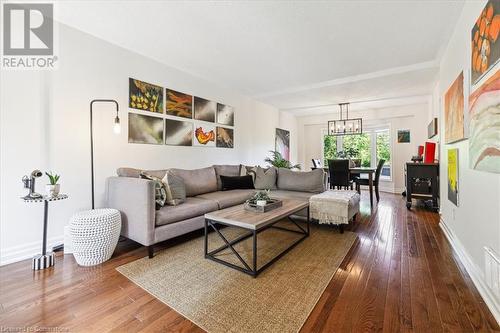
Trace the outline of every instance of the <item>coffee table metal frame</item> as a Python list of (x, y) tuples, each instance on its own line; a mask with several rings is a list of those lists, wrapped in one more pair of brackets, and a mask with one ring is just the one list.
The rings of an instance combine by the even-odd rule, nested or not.
[[(287, 220), (293, 223), (299, 230), (290, 229), (280, 226), (276, 226), (275, 224), (284, 220), (277, 220), (260, 228), (254, 229), (246, 228), (232, 224), (205, 218), (204, 229), (204, 255), (206, 259), (209, 259), (224, 265), (255, 277), (287, 253), (306, 238), (310, 235), (310, 231), (309, 205), (307, 208), (306, 228), (301, 227), (299, 222), (290, 216), (298, 212), (298, 210), (292, 212), (287, 216)], [(268, 262), (259, 268), (257, 266), (257, 235), (268, 228), (272, 228), (299, 234), (303, 236), (297, 240), (284, 250)], [(252, 237), (253, 241), (252, 249), (253, 253), (251, 266), (248, 264), (235, 249), (234, 245), (247, 239)], [(241, 228), (250, 232), (229, 241), (220, 231), (221, 228), (217, 228), (217, 225), (227, 226)], [(208, 236), (209, 226), (213, 229), (223, 241), (225, 244), (209, 252), (208, 251)], [(216, 254), (228, 248), (238, 259), (244, 267), (239, 266), (221, 259), (215, 257)]]

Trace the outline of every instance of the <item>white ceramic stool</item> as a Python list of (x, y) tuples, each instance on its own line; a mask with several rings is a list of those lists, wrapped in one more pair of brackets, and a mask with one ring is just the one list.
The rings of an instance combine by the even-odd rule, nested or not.
[(108, 260), (112, 255), (117, 244), (119, 238), (121, 227), (121, 216), (119, 210), (105, 208), (103, 209), (97, 209), (79, 212), (74, 214), (71, 219), (70, 226), (70, 231), (73, 248), (73, 254), (78, 264), (82, 266), (90, 266), (99, 264)]

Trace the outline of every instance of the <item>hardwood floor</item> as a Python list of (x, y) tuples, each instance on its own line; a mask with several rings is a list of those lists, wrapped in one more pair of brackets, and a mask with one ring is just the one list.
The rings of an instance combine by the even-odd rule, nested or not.
[[(438, 225), (439, 216), (420, 207), (407, 212), (403, 198), (397, 195), (382, 194), (380, 202), (371, 215), (367, 193), (362, 194), (361, 218), (350, 228), (360, 237), (343, 262), (303, 327), (301, 332), (350, 332), (373, 331), (398, 332), (404, 331), (435, 332), (441, 331), (470, 332), (500, 331), (499, 327), (484, 303)], [(147, 255), (146, 249), (130, 241), (120, 242), (113, 258), (101, 266), (86, 268), (77, 266), (72, 256), (57, 255), (55, 267), (46, 271), (32, 272), (29, 260), (0, 267), (0, 332), (15, 327), (55, 328), (64, 332), (179, 332), (203, 332), (198, 327), (132, 283), (116, 271), (115, 267)], [(162, 244), (164, 248), (201, 234), (196, 233)]]

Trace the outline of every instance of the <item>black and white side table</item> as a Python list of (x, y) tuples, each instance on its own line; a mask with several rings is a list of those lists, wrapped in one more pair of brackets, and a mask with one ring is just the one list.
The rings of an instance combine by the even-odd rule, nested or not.
[(32, 262), (32, 270), (42, 270), (54, 266), (54, 252), (47, 252), (46, 247), (47, 237), (48, 215), (48, 203), (51, 201), (55, 201), (67, 199), (69, 197), (65, 194), (60, 194), (54, 197), (48, 196), (44, 196), (37, 198), (29, 198), (23, 197), (24, 202), (29, 203), (33, 203), (44, 202), (44, 221), (43, 234), (42, 253), (37, 255), (33, 257)]

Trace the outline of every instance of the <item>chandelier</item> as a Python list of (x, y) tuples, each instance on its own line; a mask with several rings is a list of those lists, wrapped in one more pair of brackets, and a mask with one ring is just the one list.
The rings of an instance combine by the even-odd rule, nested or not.
[[(357, 118), (349, 119), (349, 107), (350, 103), (339, 103), (340, 115), (340, 120), (334, 120), (328, 121), (328, 135), (338, 136), (345, 135), (349, 135), (362, 134), (362, 118)], [(344, 111), (346, 116), (345, 119), (343, 117)]]

